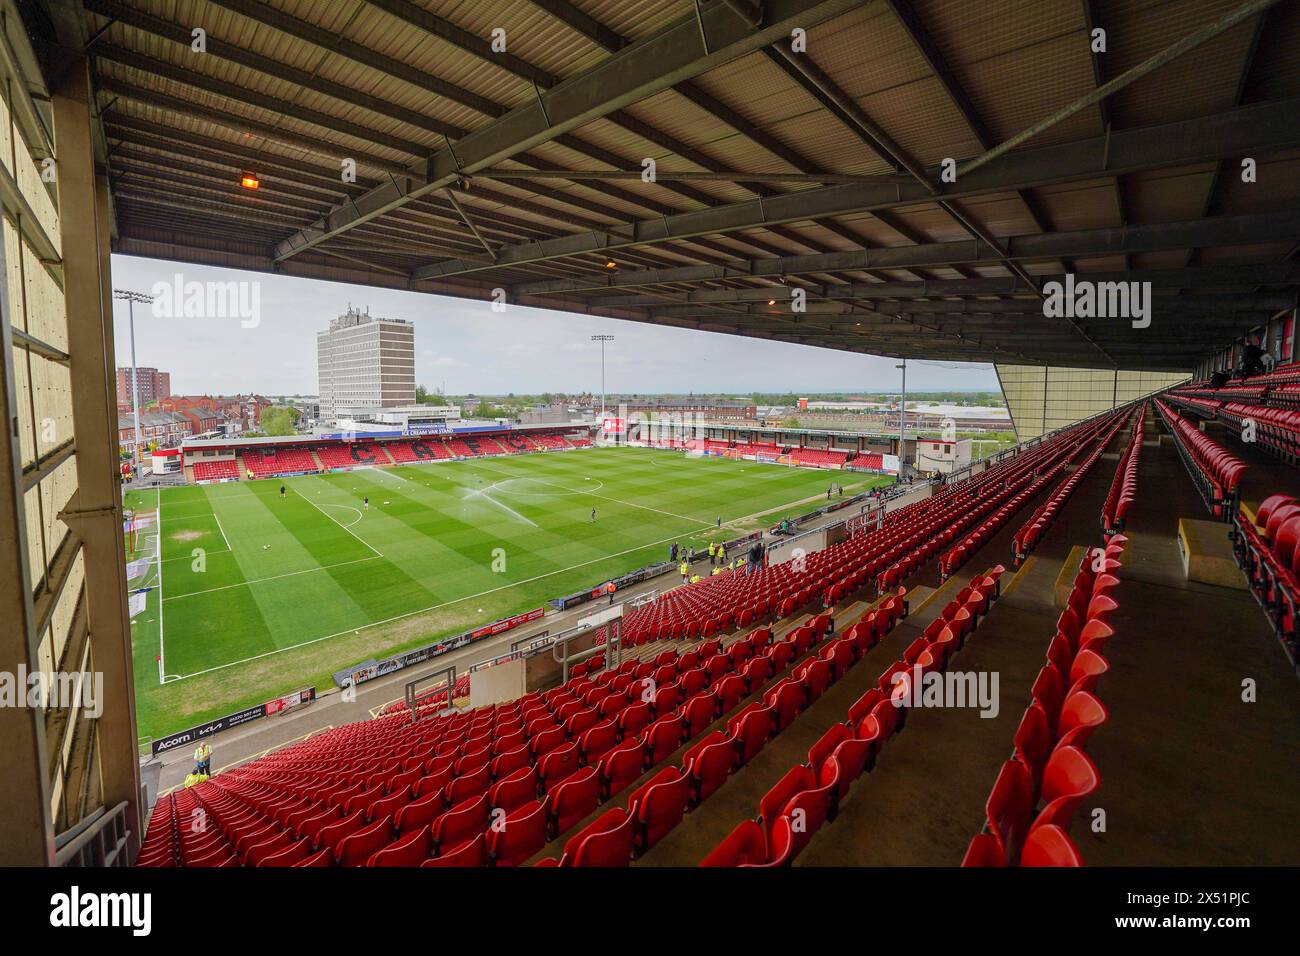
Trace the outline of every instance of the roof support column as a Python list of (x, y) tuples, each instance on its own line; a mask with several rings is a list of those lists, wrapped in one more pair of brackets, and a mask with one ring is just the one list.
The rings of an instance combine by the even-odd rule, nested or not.
[(58, 166), (58, 194), (61, 217), (73, 422), (78, 441), (77, 464), (78, 489), (60, 516), (84, 542), (86, 600), (92, 649), (91, 666), (103, 680), (101, 715), (97, 718), (98, 758), (104, 805), (109, 808), (126, 801), (128, 826), (132, 833), (127, 859), (133, 861), (140, 839), (143, 814), (136, 740), (131, 635), (126, 592), (122, 502), (117, 460), (116, 403), (109, 261), (107, 181), (94, 168), (92, 133), (92, 90), (87, 59), (80, 57), (70, 64), (52, 98)]

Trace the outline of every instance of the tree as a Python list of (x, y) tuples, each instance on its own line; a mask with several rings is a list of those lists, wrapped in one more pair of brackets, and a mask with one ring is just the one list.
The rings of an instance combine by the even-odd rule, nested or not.
[(798, 429), (801, 427), (799, 419), (793, 416), (790, 416), (783, 420), (782, 427), (788, 429)]
[(265, 435), (276, 436), (292, 435), (296, 433), (297, 411), (287, 406), (274, 406), (263, 411), (260, 420), (260, 429)]
[(417, 386), (416, 391), (416, 400), (417, 404), (425, 404), (437, 406), (446, 406), (448, 403), (444, 396), (439, 392), (431, 392), (423, 386)]

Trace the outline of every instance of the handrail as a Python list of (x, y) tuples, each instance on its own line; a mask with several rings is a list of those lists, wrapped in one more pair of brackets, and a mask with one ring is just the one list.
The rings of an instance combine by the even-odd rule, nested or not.
[(129, 805), (127, 801), (122, 801), (109, 810), (100, 806), (76, 825), (55, 838), (56, 848), (55, 866), (64, 867), (79, 867), (96, 866), (109, 867), (130, 865), (136, 849), (126, 817)]

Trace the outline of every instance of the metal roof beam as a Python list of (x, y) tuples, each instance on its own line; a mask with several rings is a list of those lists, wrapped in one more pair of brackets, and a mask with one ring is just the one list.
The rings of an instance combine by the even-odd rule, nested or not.
[[(947, 187), (943, 195), (950, 199), (1000, 193), (1030, 186), (1085, 180), (1113, 174), (1115, 169), (1136, 170), (1192, 164), (1246, 153), (1252, 155), (1300, 146), (1300, 99), (1256, 105), (1176, 123), (1117, 132), (1107, 137), (1014, 152)], [(914, 185), (847, 185), (822, 187), (663, 217), (629, 222), (606, 229), (501, 249), (502, 264), (561, 257), (585, 251), (607, 252), (619, 248), (854, 213), (883, 211), (933, 199), (918, 183)], [(447, 276), (482, 268), (482, 264), (448, 260), (422, 266), (417, 273), (420, 278)]]
[(590, 69), (551, 88), (495, 120), (412, 165), (405, 173), (337, 208), (310, 227), (299, 231), (276, 245), (276, 260), (283, 260), (421, 196), (456, 182), (465, 172), (474, 173), (697, 75), (764, 47), (796, 26), (809, 27), (855, 7), (855, 0), (769, 0), (770, 25), (755, 31), (740, 23), (726, 8), (716, 5), (700, 10), (710, 43), (704, 50), (695, 17), (687, 17), (613, 55)]
[[(1001, 255), (979, 239), (744, 261), (721, 267), (693, 267), (640, 271), (623, 271), (595, 280), (554, 280), (517, 286), (513, 291), (519, 295), (632, 287), (670, 282), (689, 282), (729, 278), (780, 277), (801, 273), (869, 269), (882, 269), (1001, 262)], [(1007, 254), (1016, 260), (1100, 256), (1201, 246), (1230, 245), (1287, 241), (1300, 235), (1300, 209), (1271, 213), (1071, 232), (1023, 235), (1006, 240)], [(425, 278), (424, 270), (416, 270), (416, 277)]]

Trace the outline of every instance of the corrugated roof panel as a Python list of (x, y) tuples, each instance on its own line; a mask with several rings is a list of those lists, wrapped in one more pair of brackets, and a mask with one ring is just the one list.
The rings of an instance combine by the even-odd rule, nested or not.
[[(349, 156), (358, 159), (358, 167), (366, 167), (369, 157), (401, 167), (410, 162), (411, 156), (403, 151), (304, 122), (267, 109), (231, 100), (217, 94), (115, 63), (101, 61), (100, 74), (117, 78), (143, 90), (157, 93), (222, 114), (225, 118), (219, 125), (238, 133), (250, 133), (243, 138), (251, 140), (270, 133), (255, 132), (244, 128), (244, 120), (286, 132), (285, 142), (290, 139), (318, 162), (327, 159), (335, 163), (341, 157)], [(157, 109), (164, 110), (171, 116), (190, 115), (166, 105), (154, 104)], [(150, 101), (147, 92), (140, 99), (133, 94), (121, 94), (138, 103)], [(202, 129), (211, 126), (204, 118), (194, 117)]]
[(1121, 220), (1113, 180), (1106, 179), (1072, 184), (1068, 186), (1037, 189), (1034, 194), (1054, 231), (1066, 232), (1117, 226)]
[(1224, 164), (1224, 175), (1220, 178), (1217, 209), (1221, 213), (1234, 215), (1269, 212), (1300, 202), (1300, 154), (1292, 150), (1277, 157), (1257, 160), (1256, 182), (1248, 183), (1242, 181), (1242, 167), (1236, 162)]
[[(1028, 47), (973, 63), (964, 69), (964, 84), (975, 107), (997, 141), (1001, 142), (1045, 119), (1094, 89), (1092, 70), (1088, 56), (1079, 54), (1083, 33), (1060, 36)], [(1080, 112), (1044, 131), (1028, 145), (1039, 146), (1072, 141), (1097, 135), (1100, 129), (1097, 110), (1089, 109)]]
[[(1117, 124), (1124, 127), (1169, 122), (1231, 107), (1254, 27), (1253, 21), (1246, 21), (1126, 87), (1111, 98)], [(1107, 28), (1108, 50), (1105, 59), (1107, 79), (1119, 75), (1239, 6), (1238, 0), (1186, 0), (1157, 4), (1141, 0), (1112, 0), (1103, 7), (1102, 24)]]
[(533, 4), (516, 0), (443, 0), (439, 2), (411, 1), (489, 43), (496, 29), (504, 30), (506, 53), (517, 57), (560, 78), (571, 76), (588, 69), (608, 56), (607, 52), (583, 38), (569, 27)]
[[(913, 0), (914, 9), (952, 70), (957, 81), (975, 105), (978, 116), (999, 140), (1005, 139), (1093, 88), (1082, 3), (1059, 0), (1004, 0), (990, 3), (985, 0)], [(1032, 76), (1035, 100), (1016, 113), (1006, 95), (1011, 85), (1023, 85), (1025, 76)], [(1066, 138), (1088, 135), (1087, 116)], [(1090, 112), (1092, 134), (1100, 130), (1097, 112)], [(1050, 132), (1042, 136), (1041, 143), (1062, 141)]]
[(1257, 53), (1246, 98), (1246, 102), (1300, 96), (1300, 57), (1295, 54), (1300, 45), (1300, 4), (1283, 3), (1270, 8), (1266, 25), (1266, 34)]
[(1211, 180), (1214, 166), (1207, 164), (1190, 169), (1164, 170), (1148, 173), (1134, 173), (1125, 177), (1125, 194), (1129, 221), (1138, 223), (1179, 221), (1200, 218)]

